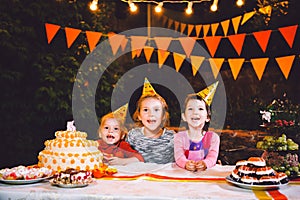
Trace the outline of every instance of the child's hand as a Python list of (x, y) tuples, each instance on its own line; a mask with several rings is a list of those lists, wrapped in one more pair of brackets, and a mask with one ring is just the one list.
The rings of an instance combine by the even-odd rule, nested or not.
[(109, 165), (123, 165), (127, 164), (126, 161), (126, 159), (117, 157), (111, 157), (107, 159)]
[(190, 160), (186, 162), (185, 167), (187, 170), (191, 171), (195, 171), (196, 169), (196, 165), (195, 161), (191, 160)]
[(201, 170), (202, 171), (206, 170), (207, 167), (204, 161), (200, 160), (202, 161), (197, 161), (195, 165), (197, 170)]

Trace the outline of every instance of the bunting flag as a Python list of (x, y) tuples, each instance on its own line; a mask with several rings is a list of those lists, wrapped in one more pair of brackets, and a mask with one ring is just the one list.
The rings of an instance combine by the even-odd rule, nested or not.
[(160, 51), (162, 54), (167, 51), (170, 44), (172, 40), (172, 37), (154, 37), (154, 40), (158, 49), (162, 50), (164, 51)]
[(98, 32), (91, 31), (87, 31), (85, 32), (87, 39), (88, 43), (90, 51), (90, 52), (93, 51), (100, 39), (102, 35), (102, 33)]
[(202, 63), (205, 59), (205, 57), (201, 56), (190, 56), (191, 61), (192, 69), (193, 76), (195, 76), (200, 67)]
[(214, 57), (216, 51), (219, 45), (221, 38), (221, 36), (213, 36), (211, 37), (205, 37), (204, 40), (207, 47), (209, 51), (211, 56)]
[(224, 20), (226, 21), (222, 21), (221, 24), (224, 34), (224, 36), (227, 36), (228, 31), (229, 27), (230, 20)]
[(132, 58), (136, 57), (135, 56), (139, 57), (141, 53), (141, 52), (145, 45), (148, 39), (146, 36), (131, 36), (131, 42)]
[(150, 59), (153, 53), (154, 49), (154, 47), (146, 46), (144, 48), (144, 53), (147, 63), (151, 62), (150, 61)]
[(173, 52), (173, 56), (175, 68), (177, 72), (180, 70), (182, 64), (186, 57), (186, 55), (181, 54)]
[(238, 17), (232, 18), (232, 22), (235, 34), (237, 34), (239, 28), (239, 24), (241, 19), (241, 16), (236, 16)]
[(203, 37), (206, 37), (208, 33), (210, 28), (210, 24), (206, 24), (208, 25), (203, 25)]
[(293, 63), (295, 58), (295, 55), (291, 55), (291, 56), (278, 57), (276, 58), (275, 59), (281, 70), (286, 79), (288, 79), (289, 74)]
[(265, 70), (267, 63), (269, 59), (270, 58), (253, 58), (255, 59), (250, 59), (252, 65), (257, 76), (260, 81)]
[(234, 48), (239, 56), (240, 56), (244, 42), (246, 34), (235, 34), (237, 35), (233, 35), (227, 36)]
[(209, 58), (208, 60), (211, 66), (212, 71), (215, 78), (217, 78), (217, 76), (222, 66), (225, 59), (223, 58)]
[(219, 23), (213, 23), (215, 24), (211, 24), (212, 37), (213, 35), (214, 37), (219, 26)]
[(187, 25), (188, 24), (182, 23), (180, 25), (180, 30), (181, 34), (183, 34)]
[(170, 53), (170, 52), (158, 49), (157, 54), (158, 52), (158, 63), (160, 69), (164, 63), (169, 55)]
[(168, 26), (166, 26), (170, 29), (174, 21), (171, 19), (169, 19), (168, 22)]
[(196, 36), (199, 37), (202, 27), (202, 25), (196, 25), (195, 28), (196, 32)]
[(292, 48), (294, 41), (294, 40), (298, 26), (299, 25), (295, 25), (291, 26), (279, 28), (278, 29), (283, 37), (290, 47), (291, 48)]
[(189, 58), (192, 51), (194, 47), (196, 40), (194, 38), (190, 37), (182, 37), (180, 38), (179, 39), (179, 40), (185, 52), (187, 57)]
[(178, 30), (180, 23), (177, 21), (175, 21), (174, 24), (174, 30), (177, 31), (178, 31)]
[(66, 26), (65, 31), (67, 43), (67, 47), (70, 48), (73, 43), (81, 32), (81, 30), (67, 27)]
[(60, 27), (61, 26), (52, 24), (46, 23), (45, 22), (45, 26), (47, 38), (48, 44), (50, 44), (50, 43), (60, 28)]
[(251, 11), (253, 12), (246, 13), (244, 14), (241, 24), (242, 25), (248, 21), (256, 12), (257, 11)]
[(264, 31), (254, 32), (253, 34), (256, 40), (264, 53), (265, 53), (269, 40), (271, 34), (271, 30), (268, 30)]
[(121, 47), (122, 51), (125, 51), (128, 41), (128, 40), (125, 36), (123, 40), (122, 39)]
[(188, 24), (188, 30), (187, 34), (189, 37), (192, 32), (194, 28), (194, 25), (190, 24)]
[(123, 41), (124, 39), (125, 41), (125, 35), (121, 35), (113, 33), (109, 33), (108, 36), (109, 42), (112, 49), (113, 55), (117, 55), (116, 54)]
[(232, 74), (234, 78), (234, 80), (236, 80), (239, 73), (243, 64), (245, 59), (243, 58), (231, 58), (233, 59), (228, 59), (228, 62), (231, 69)]
[(162, 24), (164, 27), (167, 22), (168, 20), (168, 16), (167, 18), (164, 14), (162, 17)]

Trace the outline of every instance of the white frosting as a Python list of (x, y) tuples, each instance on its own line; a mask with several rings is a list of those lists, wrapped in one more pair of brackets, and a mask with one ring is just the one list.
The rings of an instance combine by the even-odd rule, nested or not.
[(77, 131), (57, 131), (55, 134), (56, 138), (52, 140), (45, 141), (45, 149), (39, 153), (38, 159), (39, 161), (38, 165), (42, 167), (46, 167), (53, 170), (58, 171), (63, 171), (69, 168), (73, 168), (79, 170), (90, 170), (100, 168), (102, 163), (103, 155), (98, 149), (98, 142), (96, 141), (86, 139), (87, 135), (86, 133)]
[(259, 168), (256, 170), (256, 174), (259, 175), (263, 175), (270, 174), (276, 172), (270, 167), (262, 167), (264, 168)]

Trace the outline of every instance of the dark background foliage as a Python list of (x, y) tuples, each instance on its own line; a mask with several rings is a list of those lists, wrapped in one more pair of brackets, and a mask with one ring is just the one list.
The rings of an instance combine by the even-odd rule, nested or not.
[[(45, 1), (23, 0), (2, 0), (0, 8), (0, 51), (1, 55), (0, 70), (0, 85), (1, 91), (0, 114), (0, 128), (2, 140), (0, 147), (1, 154), (6, 156), (1, 159), (0, 167), (8, 167), (21, 164), (26, 165), (36, 163), (38, 152), (44, 148), (44, 141), (53, 138), (55, 130), (65, 130), (66, 122), (72, 119), (72, 91), (77, 71), (85, 58), (89, 53), (87, 42), (83, 34), (80, 34), (72, 46), (68, 49), (63, 31), (58, 32), (51, 44), (47, 44), (44, 23), (58, 24), (62, 27), (69, 27), (106, 33), (112, 32), (119, 32), (133, 28), (146, 26), (146, 4), (140, 4), (141, 11), (138, 16), (128, 14), (127, 5), (120, 1), (101, 1), (98, 12), (94, 13), (89, 11), (88, 6), (89, 0), (79, 1), (49, 0)], [(228, 63), (225, 63), (220, 72), (224, 82), (227, 96), (227, 112), (225, 128), (254, 130), (259, 128), (260, 121), (259, 110), (276, 98), (281, 98), (285, 92), (294, 104), (300, 103), (300, 88), (297, 82), (300, 73), (299, 62), (299, 43), (300, 38), (298, 30), (294, 46), (291, 50), (284, 42), (279, 33), (272, 34), (267, 54), (261, 54), (258, 45), (256, 49), (245, 49), (240, 56), (248, 58), (262, 56), (272, 58), (287, 55), (297, 55), (288, 80), (287, 81), (274, 61), (270, 61), (261, 81), (258, 80), (250, 63), (245, 63), (237, 79), (233, 79)], [(123, 74), (134, 67), (145, 62), (143, 57), (133, 60), (128, 55), (112, 64), (103, 75), (97, 90), (96, 110), (98, 118), (110, 111), (110, 99), (114, 85)], [(279, 9), (275, 7), (272, 17), (267, 24), (265, 16), (257, 15), (239, 31), (249, 33), (256, 31), (270, 29), (275, 30), (279, 27), (298, 24), (299, 20), (297, 13), (299, 1), (291, 0), (286, 14), (281, 13)], [(250, 0), (242, 10), (230, 5), (220, 2), (220, 12), (213, 16), (208, 10), (209, 5), (195, 5), (195, 9), (198, 9), (193, 18), (180, 18), (185, 23), (211, 23), (227, 19), (258, 8), (257, 2)], [(190, 66), (184, 64), (180, 72), (187, 78), (196, 91), (205, 87), (199, 76), (192, 76)], [(179, 103), (175, 101), (169, 103), (171, 114), (171, 126), (177, 126), (180, 121), (180, 112), (175, 109)], [(170, 18), (176, 19), (182, 11), (183, 5), (169, 7), (165, 15)], [(228, 50), (229, 43), (222, 44), (215, 57), (230, 57), (233, 53)], [(157, 25), (156, 17), (153, 17), (151, 24)], [(168, 59), (167, 64), (173, 66), (172, 61)], [(268, 1), (271, 5), (279, 1)], [(246, 41), (253, 45), (254, 41)]]

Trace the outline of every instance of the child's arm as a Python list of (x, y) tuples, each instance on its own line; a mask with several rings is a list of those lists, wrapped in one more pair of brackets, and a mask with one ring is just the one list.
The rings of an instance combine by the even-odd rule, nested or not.
[(207, 168), (211, 168), (212, 167), (216, 164), (219, 152), (220, 138), (216, 133), (213, 133), (211, 140), (211, 142), (210, 146), (209, 151), (206, 157), (203, 161), (205, 162)]
[(176, 133), (174, 136), (174, 155), (176, 163), (179, 167), (184, 168), (185, 168), (186, 164), (188, 161), (188, 160), (184, 154), (185, 150), (184, 151), (184, 146), (182, 134)]
[(125, 158), (113, 157), (109, 157), (111, 158), (107, 159), (109, 164), (112, 165), (124, 165), (136, 162), (141, 162), (135, 157)]

